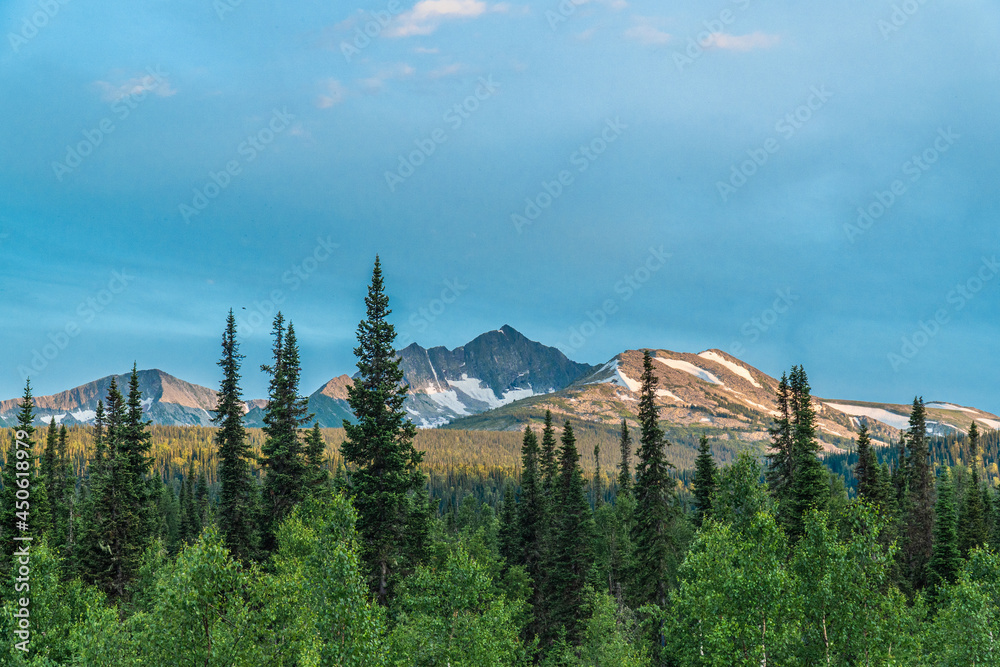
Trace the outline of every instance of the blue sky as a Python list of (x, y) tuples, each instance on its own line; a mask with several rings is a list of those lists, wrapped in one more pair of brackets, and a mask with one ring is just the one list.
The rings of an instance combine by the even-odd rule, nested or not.
[(1000, 411), (995, 365), (1000, 349), (997, 211), (1000, 7), (988, 1), (795, 3), (602, 0), (524, 3), (462, 0), (344, 3), (185, 2), (12, 0), (0, 7), (0, 348), (0, 397), (18, 395), (30, 365), (37, 394), (52, 393), (138, 364), (216, 387), (219, 337), (230, 306), (241, 317), (247, 396), (263, 396), (267, 382), (254, 368), (267, 360), (270, 303), (275, 295), (300, 336), (306, 394), (334, 375), (353, 370), (352, 346), (374, 255), (381, 254), (398, 329), (409, 341), (453, 347), (505, 323), (584, 362), (601, 363), (626, 348), (653, 347), (685, 351), (721, 348), (773, 375), (801, 362), (820, 396), (907, 403), (915, 394)]

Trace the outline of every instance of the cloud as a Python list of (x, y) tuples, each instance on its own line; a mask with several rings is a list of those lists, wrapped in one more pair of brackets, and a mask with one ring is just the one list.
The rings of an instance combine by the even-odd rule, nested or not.
[(121, 83), (115, 84), (101, 80), (95, 81), (94, 85), (101, 91), (101, 96), (104, 101), (113, 103), (134, 95), (139, 95), (151, 92), (161, 97), (169, 97), (175, 95), (177, 91), (170, 84), (166, 78), (167, 74), (162, 72), (157, 68), (150, 68), (145, 75), (131, 78)]
[(462, 64), (454, 63), (429, 72), (427, 76), (432, 79), (443, 78), (457, 74), (463, 70)]
[(409, 11), (399, 15), (384, 33), (389, 37), (405, 37), (417, 35), (428, 35), (434, 32), (442, 21), (459, 18), (476, 18), (488, 12), (507, 12), (510, 7), (505, 3), (489, 5), (484, 0), (421, 0)]
[(330, 108), (342, 102), (346, 96), (347, 91), (338, 79), (329, 78), (322, 82), (324, 92), (317, 97), (316, 106), (322, 109)]
[(625, 31), (625, 36), (629, 39), (648, 45), (660, 45), (665, 44), (671, 40), (672, 36), (647, 23), (642, 23), (632, 27)]
[(422, 54), (438, 54), (441, 50), (438, 48), (416, 47), (414, 50), (415, 53)]
[(769, 48), (777, 44), (780, 40), (779, 35), (770, 35), (758, 31), (747, 35), (734, 35), (723, 33), (712, 33), (702, 45), (706, 48), (714, 48), (737, 51), (746, 51)]
[(379, 93), (384, 86), (386, 81), (408, 77), (413, 75), (417, 71), (412, 66), (406, 63), (400, 63), (391, 67), (382, 69), (377, 73), (374, 76), (359, 80), (360, 85), (370, 93)]

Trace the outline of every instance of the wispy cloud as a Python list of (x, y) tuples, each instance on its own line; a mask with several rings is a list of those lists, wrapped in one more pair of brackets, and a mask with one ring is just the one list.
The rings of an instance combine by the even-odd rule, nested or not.
[(440, 49), (438, 48), (416, 47), (414, 50), (415, 53), (420, 54), (436, 54), (440, 53)]
[(506, 12), (511, 8), (507, 3), (488, 4), (482, 0), (421, 0), (409, 11), (399, 15), (386, 31), (386, 37), (405, 37), (419, 35), (428, 35), (434, 32), (442, 22), (450, 19), (475, 18), (487, 13)]
[(464, 69), (462, 65), (457, 63), (450, 64), (429, 72), (427, 76), (433, 79), (443, 78), (459, 74)]
[(769, 48), (777, 44), (780, 40), (780, 36), (763, 33), (759, 31), (744, 35), (734, 35), (723, 33), (712, 33), (703, 45), (707, 48), (714, 48), (737, 51), (746, 51)]
[(161, 97), (169, 97), (175, 95), (177, 91), (171, 86), (164, 73), (151, 68), (147, 74), (130, 78), (121, 83), (113, 83), (101, 80), (95, 81), (94, 85), (100, 90), (102, 99), (113, 103), (130, 96), (151, 92)]
[(384, 68), (373, 76), (359, 80), (362, 87), (369, 93), (377, 93), (381, 91), (387, 81), (409, 77), (416, 73), (415, 68), (406, 63), (400, 63), (390, 67)]
[(336, 79), (330, 78), (321, 82), (324, 91), (318, 97), (316, 101), (316, 106), (322, 109), (330, 108), (342, 102), (346, 96), (347, 91), (340, 81)]
[(635, 25), (625, 31), (625, 37), (631, 40), (635, 41), (648, 45), (660, 45), (665, 44), (671, 40), (672, 36), (668, 33), (661, 30), (655, 25), (657, 20), (645, 17), (635, 17)]

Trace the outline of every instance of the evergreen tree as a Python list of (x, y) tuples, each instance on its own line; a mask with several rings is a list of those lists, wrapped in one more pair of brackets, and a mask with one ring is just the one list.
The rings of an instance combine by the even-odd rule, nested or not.
[(428, 527), (427, 498), (424, 475), (418, 468), (424, 454), (413, 447), (416, 428), (406, 417), (403, 405), (408, 390), (393, 344), (396, 330), (386, 319), (390, 313), (379, 260), (377, 256), (366, 300), (367, 316), (357, 327), (358, 346), (354, 351), (360, 373), (348, 390), (348, 401), (358, 421), (354, 424), (344, 420), (346, 437), (340, 447), (344, 460), (355, 467), (352, 475), (354, 502), (358, 515), (358, 526), (369, 581), (380, 603), (387, 603), (395, 577), (422, 560), (423, 540)]
[(929, 564), (929, 584), (937, 588), (954, 582), (962, 563), (958, 542), (957, 522), (958, 518), (954, 496), (955, 491), (949, 468), (944, 468), (937, 486), (937, 500), (935, 508), (935, 518), (932, 554)]
[(671, 561), (675, 550), (673, 535), (675, 484), (668, 470), (673, 467), (666, 459), (664, 434), (658, 423), (658, 409), (655, 402), (656, 380), (650, 350), (644, 350), (644, 356), (638, 419), (640, 424), (640, 433), (635, 485), (636, 508), (632, 528), (632, 540), (635, 551), (634, 563), (636, 570), (633, 581), (637, 606), (650, 603), (665, 607)]
[[(38, 483), (34, 452), (34, 406), (30, 383), (28, 379), (21, 401), (18, 405), (17, 422), (12, 431), (2, 474), (3, 489), (0, 493), (0, 543), (2, 547), (2, 575), (11, 571), (13, 554), (24, 542), (18, 538), (28, 536), (33, 538), (38, 537), (44, 527), (40, 523), (35, 506), (35, 497), (44, 487)], [(17, 491), (28, 491), (28, 507), (18, 506), (19, 499)]]
[(906, 435), (907, 457), (906, 469), (907, 473), (905, 512), (905, 538), (902, 552), (904, 567), (910, 585), (916, 590), (924, 589), (930, 582), (928, 568), (932, 553), (934, 522), (934, 486), (929, 447), (926, 432), (925, 411), (922, 397), (915, 397), (909, 421), (909, 429)]
[(521, 448), (522, 469), (521, 480), (521, 494), (517, 509), (517, 519), (521, 549), (517, 562), (523, 565), (533, 584), (531, 600), (534, 616), (530, 632), (537, 635), (543, 634), (548, 618), (544, 593), (547, 573), (545, 558), (546, 523), (547, 509), (539, 458), (539, 448), (537, 438), (530, 426), (526, 425)]
[(790, 499), (787, 516), (790, 528), (790, 536), (797, 537), (803, 535), (805, 514), (810, 510), (825, 511), (830, 497), (829, 480), (827, 470), (818, 456), (820, 449), (815, 433), (815, 415), (812, 405), (809, 385), (804, 369), (799, 366), (792, 368), (789, 381), (794, 423), (792, 431), (792, 457), (793, 473)]
[(192, 543), (196, 537), (198, 532), (195, 527), (196, 525), (196, 513), (194, 509), (194, 500), (192, 486), (194, 479), (194, 462), (193, 458), (189, 462), (189, 467), (187, 473), (183, 479), (180, 494), (180, 527), (179, 531), (180, 539), (183, 543), (188, 544)]
[(521, 552), (520, 538), (517, 519), (517, 506), (513, 484), (509, 482), (504, 487), (503, 501), (499, 510), (498, 547), (500, 555), (505, 560), (505, 568), (517, 563)]
[(306, 439), (306, 452), (308, 485), (311, 495), (319, 495), (324, 489), (328, 488), (329, 472), (326, 467), (326, 444), (323, 438), (318, 422), (315, 422)]
[(195, 506), (197, 514), (197, 527), (199, 536), (204, 529), (210, 525), (211, 521), (211, 513), (209, 493), (209, 489), (204, 468), (203, 466), (199, 475), (197, 489), (195, 496)]
[(293, 325), (289, 323), (286, 330), (283, 316), (279, 311), (273, 323), (273, 364), (261, 366), (262, 371), (270, 375), (269, 400), (263, 417), (265, 441), (261, 448), (261, 461), (265, 474), (263, 489), (264, 532), (263, 547), (268, 553), (274, 549), (277, 528), (304, 496), (307, 476), (307, 462), (298, 431), (311, 416), (307, 412), (307, 401), (298, 395), (300, 368), (298, 351)]
[(48, 502), (46, 506), (38, 508), (38, 519), (41, 525), (37, 528), (48, 534), (50, 545), (55, 532), (56, 519), (52, 502), (56, 497), (57, 493), (58, 475), (57, 471), (58, 461), (58, 427), (54, 416), (46, 430), (46, 443), (39, 461), (38, 481), (45, 489)]
[[(218, 453), (219, 502), (218, 507), (220, 527), (224, 544), (233, 556), (241, 560), (250, 559), (256, 552), (259, 537), (257, 529), (257, 492), (250, 465), (253, 457), (243, 420), (244, 403), (240, 386), (241, 361), (244, 357), (239, 351), (235, 316), (230, 308), (222, 341), (222, 356), (217, 364), (222, 369), (223, 375), (217, 395), (217, 406), (212, 420), (218, 427), (216, 438)], [(190, 536), (181, 532), (184, 539)]]
[(552, 417), (550, 410), (546, 410), (544, 426), (542, 433), (542, 437), (540, 455), (540, 466), (543, 487), (548, 492), (554, 484), (559, 472), (559, 463), (556, 450), (556, 440)]
[(711, 498), (715, 491), (717, 484), (717, 466), (712, 456), (711, 449), (706, 436), (702, 435), (699, 441), (699, 452), (696, 460), (693, 480), (694, 490), (695, 524), (699, 527), (703, 524), (704, 518), (711, 512)]
[(629, 467), (631, 455), (631, 438), (626, 421), (623, 417), (621, 424), (620, 443), (620, 459), (618, 481), (618, 494), (628, 493), (630, 491), (632, 480)]
[(959, 524), (959, 547), (963, 557), (967, 557), (972, 548), (986, 544), (988, 537), (988, 531), (986, 507), (983, 500), (983, 494), (979, 476), (980, 461), (979, 448), (979, 430), (974, 420), (968, 432), (970, 479), (966, 486)]
[(602, 484), (600, 460), (600, 441), (596, 441), (594, 447), (593, 451), (595, 463), (595, 473), (593, 479), (593, 485), (594, 507), (596, 511), (604, 502)]
[(578, 640), (584, 613), (584, 587), (594, 558), (590, 549), (592, 535), (592, 524), (590, 508), (586, 499), (583, 477), (571, 423), (567, 420), (564, 427), (559, 455), (559, 476), (557, 482), (553, 514), (555, 518), (555, 533), (553, 543), (553, 567), (551, 573), (551, 615), (550, 632), (565, 628), (567, 640), (574, 643)]
[(874, 502), (878, 487), (879, 475), (878, 462), (871, 444), (867, 423), (863, 422), (859, 429), (856, 444), (858, 460), (854, 470), (859, 497), (869, 502)]
[(68, 432), (65, 425), (61, 425), (58, 438), (55, 474), (54, 494), (51, 498), (55, 520), (53, 543), (60, 551), (60, 555), (65, 559), (69, 570), (74, 569), (75, 557), (75, 526), (77, 509), (76, 504), (76, 479), (68, 452)]
[(776, 398), (778, 410), (778, 416), (768, 430), (772, 441), (772, 453), (767, 455), (768, 463), (765, 475), (770, 489), (780, 504), (787, 503), (790, 497), (793, 475), (792, 445), (793, 441), (793, 417), (790, 404), (791, 396), (787, 374), (783, 373), (779, 383)]

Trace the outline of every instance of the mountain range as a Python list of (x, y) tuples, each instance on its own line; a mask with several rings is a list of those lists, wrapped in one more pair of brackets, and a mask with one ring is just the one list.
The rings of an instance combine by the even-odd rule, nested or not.
[[(404, 405), (413, 423), (422, 428), (441, 427), (475, 430), (513, 430), (540, 421), (547, 409), (559, 420), (570, 418), (610, 430), (624, 418), (633, 420), (637, 412), (642, 360), (641, 350), (625, 350), (599, 367), (571, 361), (558, 349), (530, 340), (507, 324), (452, 350), (442, 347), (424, 348), (414, 343), (398, 351), (409, 393)], [(652, 350), (658, 382), (657, 398), (661, 418), (678, 430), (715, 431), (717, 436), (750, 443), (766, 443), (768, 426), (775, 413), (776, 379), (720, 350), (712, 349), (697, 354)], [(846, 399), (816, 398), (818, 436), (828, 451), (847, 447), (860, 423), (868, 423), (876, 440), (888, 445), (908, 423), (909, 405), (875, 403)], [(210, 426), (216, 390), (186, 382), (158, 369), (138, 372), (145, 413), (156, 424)], [(98, 399), (105, 397), (112, 375), (60, 393), (34, 398), (38, 423), (92, 424)], [(352, 418), (346, 394), (353, 379), (344, 373), (331, 379), (308, 397), (309, 409), (322, 427), (338, 427)], [(936, 434), (967, 430), (973, 419), (986, 428), (1000, 429), (1000, 417), (981, 410), (939, 401), (927, 402), (929, 431)], [(245, 403), (247, 426), (262, 426), (266, 399), (251, 399)], [(0, 426), (15, 423), (18, 398), (0, 402)], [(124, 392), (129, 376), (120, 374), (116, 379)]]

